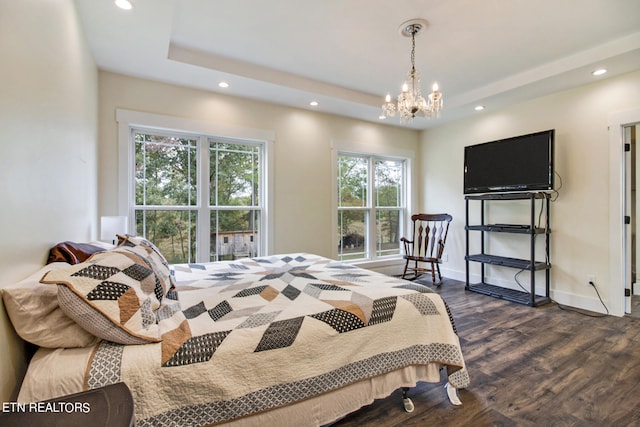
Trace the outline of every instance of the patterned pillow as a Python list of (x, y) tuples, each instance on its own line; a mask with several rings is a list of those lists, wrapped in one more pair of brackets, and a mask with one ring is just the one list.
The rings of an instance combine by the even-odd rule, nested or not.
[(40, 282), (58, 284), (58, 302), (63, 312), (87, 331), (103, 339), (122, 344), (140, 344), (160, 341), (160, 337), (155, 312), (161, 305), (158, 296), (161, 280), (153, 269), (143, 257), (131, 251), (116, 249), (95, 254), (85, 262), (61, 270), (49, 271)]
[(169, 291), (175, 288), (175, 279), (171, 272), (169, 265), (166, 259), (155, 245), (151, 242), (141, 237), (125, 235), (127, 236), (117, 235), (118, 239), (118, 249), (123, 250), (128, 250), (141, 256), (149, 263), (156, 273), (162, 287), (162, 295), (156, 294), (161, 303)]

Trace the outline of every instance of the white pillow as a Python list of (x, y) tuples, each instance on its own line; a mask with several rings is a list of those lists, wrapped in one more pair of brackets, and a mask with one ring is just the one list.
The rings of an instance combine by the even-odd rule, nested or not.
[(39, 281), (47, 272), (70, 267), (66, 262), (56, 262), (45, 266), (25, 279), (2, 289), (2, 297), (6, 311), (18, 335), (25, 340), (41, 347), (54, 348), (86, 347), (94, 344), (99, 340), (77, 324), (62, 311), (58, 304), (58, 290), (56, 285), (43, 284)]

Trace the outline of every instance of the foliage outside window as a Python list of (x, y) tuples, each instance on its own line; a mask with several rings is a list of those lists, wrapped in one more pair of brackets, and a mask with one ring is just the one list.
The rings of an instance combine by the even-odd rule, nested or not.
[(370, 156), (341, 154), (338, 158), (338, 254), (339, 260), (349, 260), (372, 259), (400, 254), (400, 237), (403, 231), (402, 226), (405, 215), (405, 160)]
[(258, 243), (261, 208), (261, 193), (260, 176), (261, 150), (259, 146), (220, 142), (209, 140), (210, 154), (210, 202), (211, 206), (210, 225), (211, 232), (210, 251), (212, 260), (226, 260), (244, 257), (259, 256)]
[(181, 135), (142, 130), (134, 130), (133, 135), (135, 150), (135, 191), (133, 211), (135, 218), (136, 234), (144, 236), (155, 244), (171, 263), (201, 262), (260, 255), (260, 222), (263, 209), (261, 176), (262, 172), (263, 146), (251, 142), (223, 140), (204, 136)]

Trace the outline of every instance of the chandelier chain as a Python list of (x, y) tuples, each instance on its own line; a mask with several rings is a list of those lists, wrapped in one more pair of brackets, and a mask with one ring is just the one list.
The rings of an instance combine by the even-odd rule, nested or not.
[(417, 32), (415, 26), (411, 28), (412, 40), (411, 60), (412, 70), (415, 70), (415, 36)]

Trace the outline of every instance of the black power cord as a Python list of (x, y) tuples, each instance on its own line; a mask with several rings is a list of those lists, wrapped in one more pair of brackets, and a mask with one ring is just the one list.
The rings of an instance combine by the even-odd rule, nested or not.
[(552, 193), (553, 195), (550, 200), (551, 202), (555, 202), (559, 197), (560, 193), (559, 190), (562, 188), (563, 184), (562, 178), (560, 174), (554, 171), (555, 175), (558, 177), (560, 182), (558, 187), (557, 188), (552, 190)]
[(606, 317), (610, 314), (609, 310), (604, 302), (601, 297), (596, 285), (593, 281), (589, 281), (589, 283), (594, 289), (601, 303), (606, 310), (606, 314), (593, 314), (587, 313), (581, 310), (567, 307), (560, 304), (556, 301), (554, 301), (558, 307), (562, 310), (575, 312), (589, 317), (599, 318), (600, 317)]

